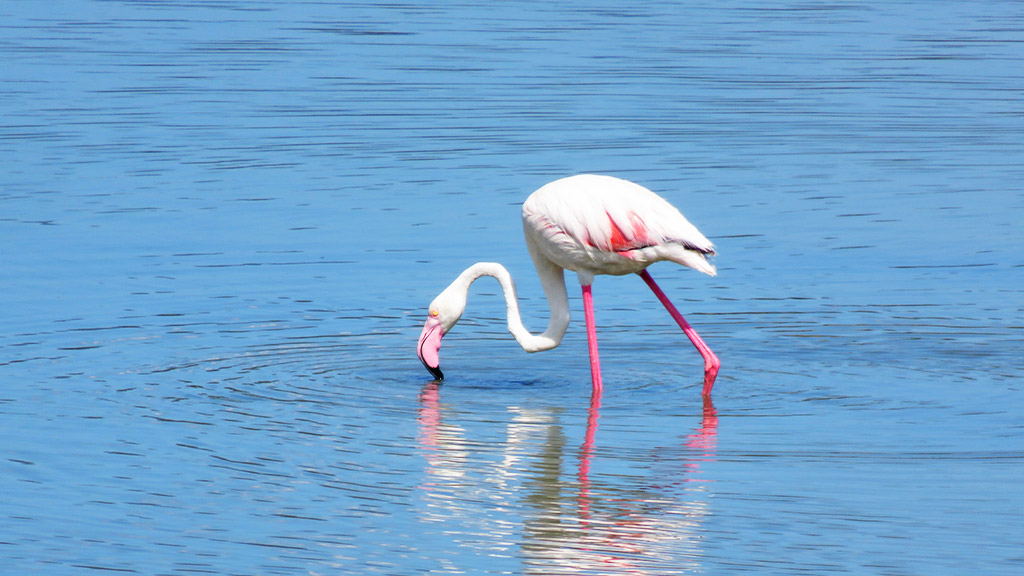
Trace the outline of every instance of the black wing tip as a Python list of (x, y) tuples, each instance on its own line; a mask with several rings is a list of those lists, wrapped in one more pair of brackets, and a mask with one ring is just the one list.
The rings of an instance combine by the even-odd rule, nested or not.
[(681, 245), (685, 248), (685, 249), (703, 254), (707, 256), (713, 256), (717, 254), (713, 245), (701, 246), (695, 244), (691, 242), (685, 241), (676, 241)]

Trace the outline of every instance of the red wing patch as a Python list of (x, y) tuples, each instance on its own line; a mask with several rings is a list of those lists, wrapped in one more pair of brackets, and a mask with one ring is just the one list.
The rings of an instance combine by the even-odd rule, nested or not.
[(624, 252), (644, 247), (651, 245), (647, 234), (647, 228), (643, 220), (635, 212), (630, 212), (628, 216), (629, 221), (629, 225), (628, 229), (624, 230), (616, 224), (615, 220), (607, 213), (612, 229), (612, 233), (609, 240), (611, 250), (617, 252)]

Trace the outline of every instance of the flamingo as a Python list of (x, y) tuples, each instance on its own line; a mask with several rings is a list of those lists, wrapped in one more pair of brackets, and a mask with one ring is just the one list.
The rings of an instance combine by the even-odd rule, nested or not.
[(611, 176), (583, 174), (560, 179), (545, 185), (529, 196), (522, 206), (522, 217), (527, 248), (536, 268), (551, 311), (548, 327), (539, 335), (531, 334), (522, 323), (515, 286), (507, 269), (499, 263), (479, 262), (464, 271), (430, 303), (426, 321), (417, 345), (418, 358), (437, 381), (444, 379), (439, 363), (441, 340), (460, 319), (465, 309), (469, 287), (478, 278), (489, 275), (499, 281), (506, 301), (508, 329), (526, 352), (544, 351), (558, 346), (569, 324), (569, 309), (564, 270), (575, 271), (581, 284), (593, 389), (597, 393), (603, 390), (593, 309), (592, 284), (596, 274), (616, 275), (638, 274), (656, 295), (704, 359), (703, 396), (709, 396), (720, 367), (720, 361), (655, 282), (646, 268), (655, 262), (668, 260), (713, 276), (717, 270), (706, 258), (715, 254), (714, 245), (670, 203), (641, 185)]

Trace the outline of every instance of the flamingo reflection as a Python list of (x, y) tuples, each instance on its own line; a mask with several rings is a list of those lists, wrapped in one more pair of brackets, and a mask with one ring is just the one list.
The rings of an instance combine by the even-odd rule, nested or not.
[[(427, 478), (422, 487), (427, 498), (427, 521), (441, 522), (458, 521), (464, 531), (497, 537), (496, 547), (522, 550), (525, 573), (578, 573), (582, 570), (603, 573), (655, 574), (699, 568), (701, 555), (701, 525), (708, 513), (710, 481), (702, 475), (701, 464), (715, 460), (718, 416), (710, 398), (706, 396), (700, 425), (673, 446), (651, 452), (644, 465), (645, 478), (595, 472), (595, 466), (611, 459), (601, 457), (598, 440), (602, 393), (597, 389), (591, 397), (582, 443), (578, 445), (574, 476), (566, 468), (571, 444), (560, 422), (560, 409), (508, 407), (510, 418), (505, 422), (505, 443), (480, 443), (466, 440), (466, 429), (446, 422), (455, 412), (441, 401), (439, 383), (431, 382), (420, 393), (419, 423), (421, 448), (427, 461)], [(504, 512), (500, 520), (479, 509), (481, 501)], [(480, 546), (478, 537), (467, 537), (466, 546)], [(497, 448), (501, 453), (498, 458), (487, 454)]]

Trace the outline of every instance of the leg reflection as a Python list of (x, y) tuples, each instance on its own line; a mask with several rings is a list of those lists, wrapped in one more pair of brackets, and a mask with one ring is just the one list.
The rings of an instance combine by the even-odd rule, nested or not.
[(709, 397), (705, 399), (700, 425), (668, 446), (642, 446), (644, 437), (615, 427), (606, 430), (602, 449), (598, 449), (602, 399), (601, 390), (592, 390), (581, 443), (574, 449), (560, 417), (561, 408), (549, 406), (491, 406), (482, 417), (479, 404), (469, 416), (441, 399), (438, 383), (430, 383), (420, 392), (418, 409), (419, 443), (426, 462), (423, 484), (422, 521), (443, 527), (444, 535), (466, 549), (476, 550), (487, 540), (489, 554), (511, 554), (517, 548), (523, 574), (631, 573), (656, 574), (700, 569), (704, 538), (703, 523), (709, 512), (711, 484), (700, 468), (715, 460), (719, 417)]
[[(719, 417), (710, 397), (705, 395), (700, 425), (683, 439), (681, 454), (676, 458), (667, 458), (668, 469), (676, 469), (675, 477), (665, 483), (653, 477), (642, 488), (614, 477), (606, 482), (601, 478), (592, 478), (591, 471), (596, 452), (597, 432), (601, 403), (601, 391), (595, 390), (591, 398), (584, 440), (580, 448), (577, 475), (578, 490), (576, 500), (579, 531), (574, 538), (567, 533), (563, 543), (548, 542), (553, 550), (543, 555), (546, 560), (571, 554), (576, 569), (596, 569), (634, 574), (657, 574), (668, 567), (648, 560), (654, 558), (675, 557), (672, 568), (689, 570), (700, 568), (701, 544), (701, 525), (708, 512), (706, 498), (695, 498), (706, 491), (706, 487), (691, 487), (675, 493), (672, 487), (700, 480), (700, 463), (714, 461)], [(661, 459), (656, 452), (652, 459)], [(678, 466), (682, 463), (681, 479)], [(549, 570), (553, 567), (549, 564), (543, 567)]]
[(590, 467), (592, 459), (601, 403), (602, 390), (594, 387), (591, 397), (584, 440), (580, 451), (577, 475), (579, 490), (578, 503), (579, 515), (582, 527), (589, 528), (590, 512)]
[(692, 455), (686, 465), (691, 473), (687, 475), (686, 481), (699, 481), (699, 462), (714, 461), (716, 456), (718, 420), (717, 414), (710, 396), (704, 396), (702, 424), (695, 431), (686, 437), (685, 446), (701, 455)]

